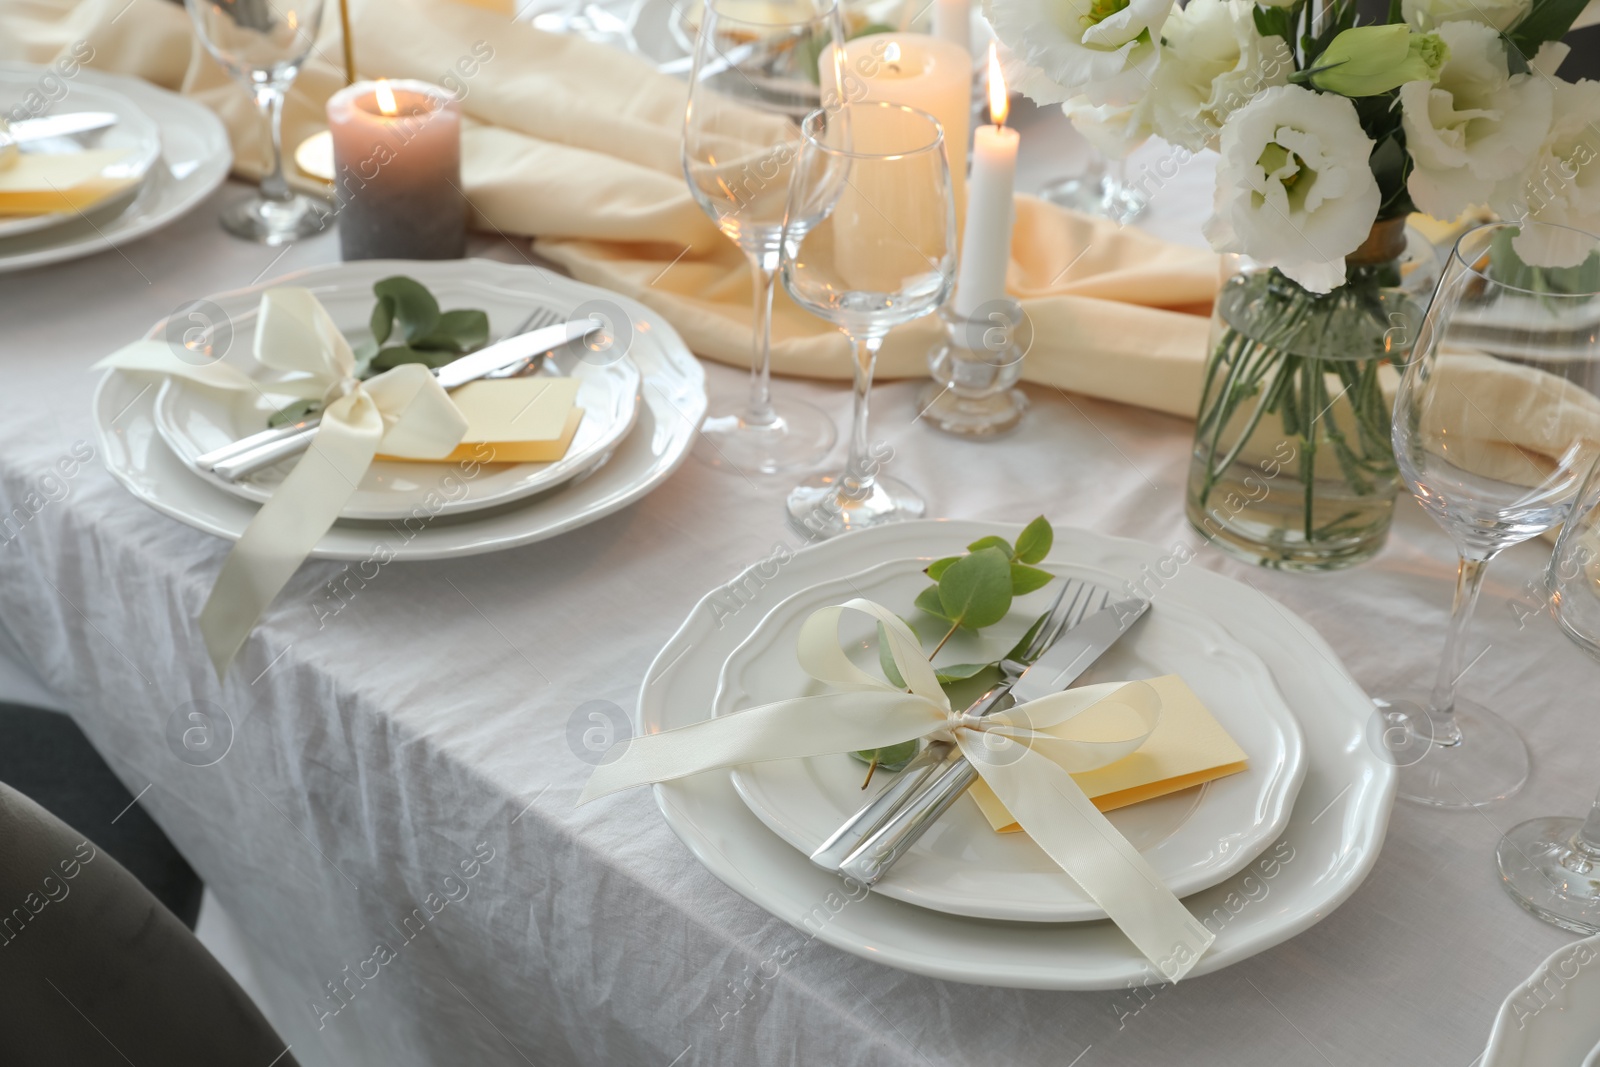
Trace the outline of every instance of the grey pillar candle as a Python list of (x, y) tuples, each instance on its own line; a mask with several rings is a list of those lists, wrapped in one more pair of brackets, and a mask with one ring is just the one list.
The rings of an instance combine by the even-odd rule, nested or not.
[(340, 239), (343, 259), (446, 259), (464, 256), (466, 211), (460, 176), (460, 111), (455, 97), (442, 87), (411, 80), (354, 83), (328, 99), (327, 114), (333, 142)]

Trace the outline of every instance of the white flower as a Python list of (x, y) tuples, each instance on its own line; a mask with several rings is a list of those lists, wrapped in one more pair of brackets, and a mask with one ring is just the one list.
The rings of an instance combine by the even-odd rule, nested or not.
[(1062, 110), (1074, 127), (1102, 155), (1112, 159), (1123, 159), (1146, 140), (1152, 131), (1143, 119), (1144, 108), (1140, 105), (1113, 106), (1090, 104), (1086, 97), (1079, 96), (1062, 103)]
[[(1586, 80), (1575, 83), (1555, 82), (1553, 119), (1549, 132), (1525, 169), (1500, 183), (1489, 203), (1507, 221), (1520, 222), (1527, 219), (1566, 226), (1593, 234), (1600, 233), (1600, 89), (1600, 82)], [(1567, 240), (1550, 232), (1530, 229), (1514, 240), (1516, 251), (1529, 264), (1545, 267), (1571, 267), (1581, 263), (1594, 243), (1578, 234)]]
[(1006, 73), (1017, 89), (1039, 103), (1060, 103), (1083, 94), (1094, 104), (1124, 105), (1133, 103), (1146, 91), (1160, 55), (1159, 42), (1163, 25), (1173, 7), (1173, 0), (985, 0), (984, 10), (998, 38), (1015, 60)]
[(1346, 98), (1293, 86), (1266, 89), (1228, 119), (1221, 132), (1214, 211), (1205, 224), (1204, 233), (1218, 252), (1241, 252), (1276, 268), (1309, 290), (1327, 293), (1345, 282), (1344, 257), (1366, 240), (1382, 201), (1368, 162), (1375, 143), (1364, 133), (1354, 104)]
[(1174, 11), (1163, 27), (1161, 56), (1141, 119), (1163, 139), (1196, 152), (1213, 145), (1227, 118), (1265, 88), (1285, 84), (1294, 67), (1290, 49), (1280, 36), (1262, 37), (1256, 29), (1251, 0), (1191, 0), (1187, 7)]
[(1490, 25), (1497, 30), (1504, 30), (1529, 10), (1532, 0), (1401, 0), (1402, 20), (1424, 31), (1452, 21), (1467, 21)]
[(1546, 136), (1551, 124), (1551, 90), (1545, 78), (1529, 74), (1509, 75), (1500, 36), (1486, 24), (1457, 21), (1446, 23), (1436, 30), (1450, 50), (1436, 83), (1421, 81), (1404, 84), (1399, 91), (1406, 144), (1415, 165), (1406, 185), (1417, 208), (1441, 220), (1453, 220), (1469, 207), (1484, 202), (1497, 182), (1522, 172)]

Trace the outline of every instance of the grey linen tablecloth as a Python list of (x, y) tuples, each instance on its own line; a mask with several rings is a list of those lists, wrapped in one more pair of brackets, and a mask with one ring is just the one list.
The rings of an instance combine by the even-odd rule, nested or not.
[[(194, 621), (228, 546), (155, 513), (117, 487), (92, 451), (90, 363), (191, 298), (337, 258), (326, 236), (280, 252), (233, 241), (215, 226), (218, 207), (245, 192), (232, 186), (161, 235), (80, 262), (1, 278), (0, 282), (0, 607), (0, 645), (32, 666), (244, 929), (266, 997), (263, 1008), (304, 1065), (850, 1065), (1437, 1064), (1465, 1067), (1480, 1053), (1500, 999), (1569, 935), (1524, 915), (1498, 887), (1492, 855), (1500, 830), (1533, 815), (1581, 812), (1600, 779), (1594, 692), (1600, 669), (1530, 610), (1526, 589), (1548, 551), (1538, 542), (1511, 551), (1490, 570), (1463, 688), (1516, 720), (1534, 749), (1534, 777), (1521, 797), (1484, 813), (1448, 814), (1399, 804), (1377, 869), (1351, 900), (1305, 934), (1230, 969), (1159, 991), (1062, 994), (974, 987), (911, 976), (834, 950), (754, 906), (704, 871), (664, 824), (644, 789), (575, 809), (589, 766), (575, 756), (568, 733), (581, 705), (605, 700), (630, 711), (648, 661), (704, 593), (797, 538), (780, 521), (787, 480), (744, 480), (691, 461), (647, 500), (577, 533), (510, 552), (446, 562), (386, 565), (362, 581), (332, 562), (304, 566), (251, 639), (223, 687), (209, 671)], [(1037, 515), (1165, 545), (1196, 544), (1181, 515), (1189, 422), (1037, 388), (1022, 432), (998, 444), (959, 443), (914, 422), (911, 382), (876, 391), (876, 434), (894, 442), (897, 474), (926, 491), (934, 515), (1018, 521)], [(1243, 567), (1203, 549), (1197, 563), (1248, 581), (1307, 617), (1369, 689), (1431, 677), (1442, 642), (1454, 567), (1450, 544), (1410, 500), (1402, 500), (1392, 541), (1375, 563), (1332, 577), (1290, 576)], [(1194, 241), (1209, 177), (1201, 161), (1160, 186), (1148, 226)], [(210, 767), (179, 759), (189, 713), (221, 708), (235, 725), (231, 749)], [(1024, 177), (1036, 184), (1062, 163), (1064, 145), (1033, 132)], [(844, 418), (849, 396), (836, 386), (780, 382)], [(483, 243), (480, 253), (520, 262), (520, 247)], [(713, 387), (737, 388), (742, 374), (711, 367)]]

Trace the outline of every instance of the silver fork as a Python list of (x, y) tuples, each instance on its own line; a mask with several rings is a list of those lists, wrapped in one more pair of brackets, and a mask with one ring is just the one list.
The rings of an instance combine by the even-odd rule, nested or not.
[[(501, 341), (552, 325), (562, 318), (562, 313), (548, 307), (541, 307), (535, 309), (519, 326), (499, 338)], [(529, 375), (537, 371), (548, 353), (539, 353), (520, 362), (485, 375), (485, 379), (501, 379)]]
[[(950, 758), (955, 747), (947, 742), (934, 741), (900, 771), (900, 775), (837, 829), (810, 857), (814, 864), (837, 871), (846, 859), (905, 806)], [(1056, 642), (1060, 635), (1083, 618), (1092, 604), (1106, 599), (1106, 590), (1079, 579), (1062, 579), (1062, 587), (1048, 610), (1032, 630), (1031, 638), (1018, 656), (1000, 661), (1002, 679), (967, 709), (967, 714), (980, 716), (994, 709), (1028, 667)]]

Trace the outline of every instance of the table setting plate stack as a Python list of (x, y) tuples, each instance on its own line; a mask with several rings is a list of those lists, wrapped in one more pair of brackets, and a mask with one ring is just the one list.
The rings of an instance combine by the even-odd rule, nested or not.
[[(141, 237), (170, 223), (210, 195), (227, 176), (233, 160), (227, 132), (215, 113), (198, 103), (137, 78), (84, 69), (66, 56), (49, 66), (0, 61), (0, 119), (8, 119), (13, 130), (0, 141), (14, 140), (18, 154), (13, 160), (36, 165), (47, 162), (60, 169), (40, 170), (37, 185), (20, 177), (17, 165), (0, 166), (0, 273), (27, 269), (93, 254)], [(57, 207), (6, 206), (12, 197), (21, 197), (36, 189), (59, 190)]]
[(112, 474), (135, 495), (168, 516), (235, 541), (300, 460), (294, 456), (230, 481), (200, 461), (206, 454), (264, 430), (285, 399), (272, 391), (277, 372), (254, 360), (251, 343), (263, 290), (286, 286), (307, 288), (352, 342), (368, 336), (375, 282), (405, 275), (424, 285), (444, 307), (481, 308), (489, 318), (489, 337), (498, 340), (531, 321), (553, 324), (597, 314), (608, 320), (616, 347), (596, 353), (577, 340), (553, 351), (537, 370), (539, 376), (576, 378), (581, 421), (564, 456), (553, 462), (417, 462), (382, 458), (372, 464), (331, 528), (310, 553), (315, 558), (358, 560), (370, 557), (376, 539), (389, 543), (396, 559), (434, 559), (493, 551), (539, 540), (583, 525), (631, 503), (665, 479), (685, 457), (705, 407), (703, 370), (668, 324), (633, 300), (534, 268), (477, 260), (430, 262), (372, 260), (316, 269), (195, 302), (152, 328), (149, 337), (204, 347), (204, 360), (215, 359), (249, 375), (259, 388), (248, 395), (219, 393), (176, 375), (153, 385), (148, 377), (115, 368), (101, 380), (93, 408)]
[[(940, 662), (998, 659), (1048, 605), (1063, 581), (1088, 590), (1096, 606), (1135, 594), (1150, 601), (1149, 610), (1075, 684), (1179, 675), (1248, 757), (1245, 770), (1111, 811), (1109, 820), (1216, 939), (1189, 974), (1220, 969), (1299, 934), (1344, 901), (1368, 874), (1381, 848), (1394, 792), (1394, 766), (1368, 738), (1372, 705), (1311, 626), (1254, 589), (1198, 567), (1174, 565), (1154, 545), (1063, 527), (1042, 567), (1057, 580), (1014, 601), (1010, 614), (990, 630), (956, 636)], [(843, 753), (747, 764), (658, 783), (656, 800), (670, 826), (706, 866), (731, 887), (778, 916), (847, 951), (919, 974), (967, 982), (1040, 989), (1113, 989), (1165, 980), (1092, 900), (1026, 833), (996, 834), (974, 803), (960, 798), (867, 893), (808, 857), (893, 774), (864, 791), (861, 763)], [(657, 657), (640, 688), (635, 734), (655, 734), (817, 691), (794, 655), (800, 628), (816, 610), (861, 597), (904, 613), (928, 580), (923, 569), (984, 537), (1018, 538), (1021, 526), (951, 520), (907, 522), (866, 530), (805, 548), (776, 571), (745, 574), (732, 586), (759, 591), (734, 613), (713, 593), (700, 603)], [(840, 631), (841, 644), (870, 672), (872, 640)]]

